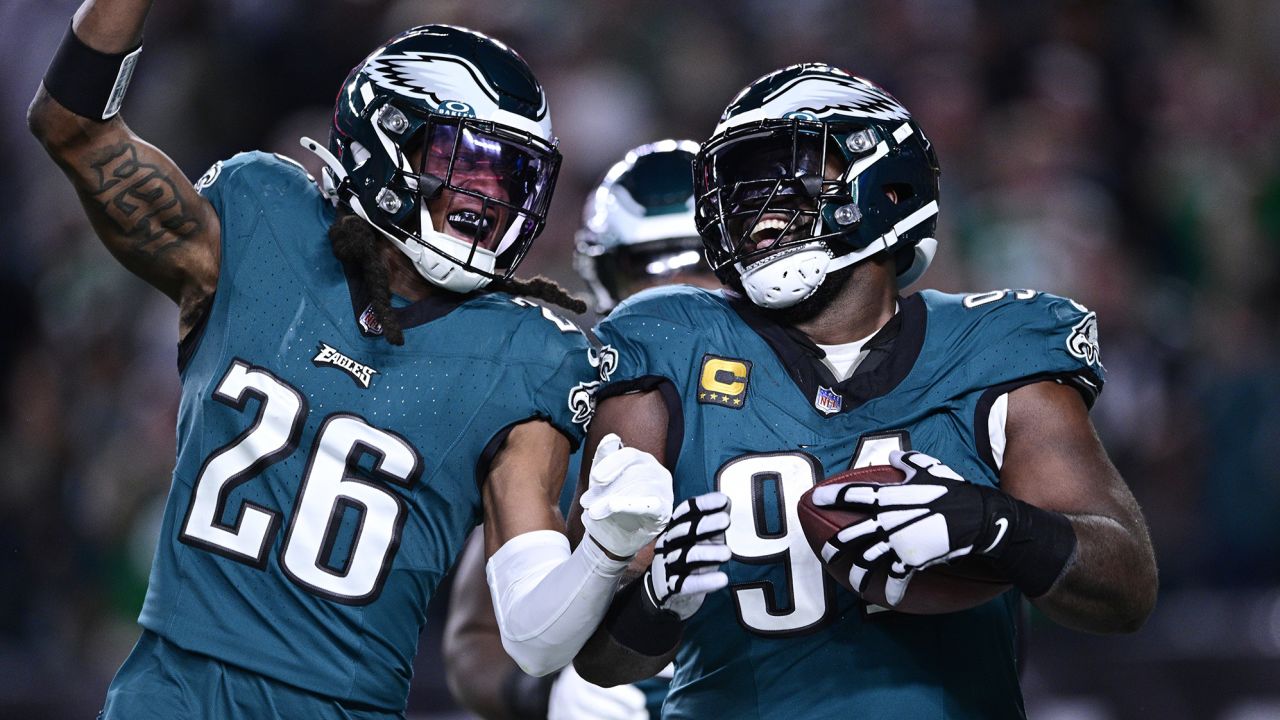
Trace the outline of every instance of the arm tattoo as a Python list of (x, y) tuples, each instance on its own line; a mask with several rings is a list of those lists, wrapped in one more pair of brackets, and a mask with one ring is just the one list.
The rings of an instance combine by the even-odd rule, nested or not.
[(172, 178), (159, 166), (139, 161), (137, 147), (131, 141), (108, 147), (89, 159), (93, 175), (86, 188), (104, 215), (112, 221), (131, 242), (129, 249), (141, 255), (154, 258), (171, 249), (200, 230), (202, 225), (199, 219), (184, 203)]

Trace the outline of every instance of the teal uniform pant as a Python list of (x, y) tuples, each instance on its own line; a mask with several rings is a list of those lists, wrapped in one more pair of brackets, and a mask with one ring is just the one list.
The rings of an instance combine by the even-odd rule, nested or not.
[(177, 720), (276, 719), (392, 720), (404, 718), (403, 713), (369, 708), (354, 708), (335, 699), (317, 695), (199, 654), (186, 651), (149, 631), (145, 631), (110, 685), (100, 720)]

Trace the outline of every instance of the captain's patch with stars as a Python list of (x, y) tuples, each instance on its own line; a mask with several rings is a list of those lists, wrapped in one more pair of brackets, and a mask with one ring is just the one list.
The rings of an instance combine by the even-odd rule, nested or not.
[(742, 408), (745, 404), (751, 366), (749, 361), (706, 354), (703, 359), (699, 374), (698, 391), (698, 403), (713, 404), (736, 409)]

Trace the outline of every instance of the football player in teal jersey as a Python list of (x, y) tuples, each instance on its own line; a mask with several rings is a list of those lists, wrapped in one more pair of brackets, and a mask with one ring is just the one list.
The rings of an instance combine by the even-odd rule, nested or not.
[[(1093, 632), (1131, 632), (1141, 625), (1156, 602), (1156, 566), (1141, 512), (1093, 431), (1088, 412), (1103, 383), (1095, 315), (1071, 300), (1025, 289), (953, 296), (930, 290), (904, 294), (934, 257), (939, 171), (935, 153), (920, 126), (895, 98), (867, 80), (826, 65), (804, 63), (759, 78), (733, 99), (694, 163), (698, 226), (712, 267), (726, 286), (718, 292), (666, 287), (641, 293), (620, 304), (597, 328), (599, 339), (619, 352), (618, 367), (603, 387), (584, 455), (613, 447), (612, 433), (659, 458), (674, 473), (676, 509), (645, 576), (626, 586), (575, 664), (582, 677), (605, 686), (646, 676), (675, 658), (676, 670), (664, 718), (1024, 718), (1018, 678), (1014, 619), (1023, 596), (1062, 625)], [(885, 592), (891, 606), (910, 596), (914, 572), (975, 556), (1016, 589), (989, 602), (957, 613), (918, 616), (871, 605), (835, 583), (822, 564), (851, 558), (850, 584), (861, 592), (872, 575), (888, 574)], [(865, 513), (818, 554), (810, 549), (797, 516), (796, 499), (824, 478), (852, 467), (893, 464), (910, 479), (898, 487), (838, 483), (815, 492), (815, 503)]]
[[(679, 284), (717, 289), (719, 281), (707, 266), (693, 218), (694, 203), (691, 167), (699, 145), (689, 140), (664, 140), (632, 149), (608, 171), (584, 203), (582, 227), (577, 236), (575, 267), (591, 292), (597, 313), (605, 314), (629, 295), (650, 287)], [(608, 689), (584, 681), (569, 666), (556, 677), (533, 678), (522, 671), (504, 654), (485, 583), (482, 551), (478, 532), (468, 543), (455, 573), (444, 645), (448, 682), (462, 705), (488, 720), (523, 718), (559, 720), (641, 720), (658, 717), (668, 687), (669, 667), (656, 677)], [(560, 508), (567, 516), (576, 488), (580, 453), (573, 454)], [(643, 572), (647, 558), (637, 566)]]
[(570, 661), (608, 606), (622, 571), (664, 524), (671, 508), (669, 475), (647, 455), (622, 446), (592, 467), (590, 537), (571, 551), (557, 505), (570, 455), (592, 410), (591, 392), (601, 360), (574, 325), (512, 292), (567, 300), (553, 284), (515, 282), (512, 273), (543, 226), (560, 159), (543, 91), (520, 56), (480, 33), (438, 24), (412, 28), (379, 47), (355, 68), (339, 90), (328, 146), (302, 139), (327, 165), (319, 186), (293, 160), (249, 152), (217, 164), (193, 186), (166, 156), (134, 135), (117, 114), (139, 51), (149, 0), (88, 0), (79, 10), (28, 113), (29, 125), (72, 182), (101, 241), (127, 267), (180, 305), (180, 401), (176, 465), (140, 625), (145, 631), (106, 694), (105, 718), (403, 717), (414, 654), (429, 600), (474, 526), (483, 519), (487, 578), (504, 647), (530, 675), (550, 674)]

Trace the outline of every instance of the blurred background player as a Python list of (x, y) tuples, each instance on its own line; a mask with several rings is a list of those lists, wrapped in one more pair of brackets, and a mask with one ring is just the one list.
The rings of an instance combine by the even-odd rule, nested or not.
[(590, 414), (588, 345), (573, 325), (502, 289), (574, 304), (557, 285), (514, 281), (510, 276), (542, 228), (560, 161), (545, 95), (523, 59), (482, 34), (444, 25), (416, 26), (379, 47), (351, 72), (338, 94), (328, 146), (302, 139), (325, 163), (322, 185), (287, 157), (255, 152), (217, 163), (193, 187), (164, 153), (140, 140), (117, 115), (138, 53), (150, 1), (92, 0), (82, 5), (29, 110), (28, 124), (71, 181), (102, 242), (127, 268), (175, 300), (180, 312), (178, 457), (141, 622), (145, 631), (109, 688), (103, 717), (402, 717), (426, 605), (480, 517), (485, 521), (485, 555), (505, 646), (531, 674), (563, 667), (590, 631), (580, 624), (602, 614), (627, 561), (661, 526), (670, 510), (670, 486), (635, 483), (630, 449), (620, 448), (602, 478), (592, 535), (571, 554), (556, 505), (570, 452)]
[[(677, 669), (662, 717), (881, 717), (1024, 718), (1017, 671), (1015, 617), (1024, 594), (1048, 617), (1068, 627), (1102, 633), (1134, 632), (1155, 606), (1157, 569), (1139, 508), (1096, 436), (1087, 413), (1103, 384), (1095, 315), (1072, 301), (1030, 290), (950, 295), (931, 290), (899, 295), (932, 263), (940, 172), (932, 145), (907, 110), (881, 87), (831, 66), (811, 63), (786, 67), (751, 83), (732, 100), (694, 164), (697, 221), (712, 267), (727, 287), (718, 293), (679, 287), (649, 290), (624, 302), (596, 327), (600, 340), (619, 351), (619, 366), (602, 388), (583, 457), (590, 458), (596, 438), (617, 432), (625, 442), (652, 453), (674, 471), (678, 507), (644, 578), (626, 587), (575, 665), (584, 678), (606, 685), (643, 677), (675, 658)], [(851, 584), (861, 592), (872, 573), (888, 573), (888, 602), (897, 605), (917, 569), (976, 555), (1018, 589), (970, 610), (926, 617), (873, 607), (833, 583), (822, 564), (852, 557)], [(819, 504), (856, 510), (868, 518), (844, 528), (820, 557), (811, 550), (795, 513), (798, 497), (825, 477), (848, 468), (891, 463), (908, 474), (909, 484), (895, 487), (829, 486), (814, 494)], [(727, 591), (710, 593), (696, 614), (681, 611), (680, 583), (696, 579), (692, 556), (718, 542), (712, 534), (672, 545), (687, 500), (714, 516), (723, 504), (717, 494), (729, 497)]]
[[(582, 229), (577, 233), (574, 266), (589, 288), (596, 312), (603, 315), (628, 296), (646, 288), (671, 284), (684, 284), (707, 288), (719, 288), (719, 281), (708, 267), (694, 221), (694, 201), (691, 166), (699, 145), (688, 140), (665, 140), (634, 148), (612, 166), (584, 203)], [(584, 681), (569, 665), (559, 675), (535, 678), (523, 673), (502, 649), (484, 576), (480, 533), (475, 533), (468, 543), (455, 573), (444, 645), (449, 685), (460, 703), (487, 720), (539, 719), (564, 720), (632, 720), (659, 717), (671, 670), (665, 667), (656, 677), (608, 689)], [(580, 456), (574, 453), (559, 505), (567, 517), (577, 484)]]

